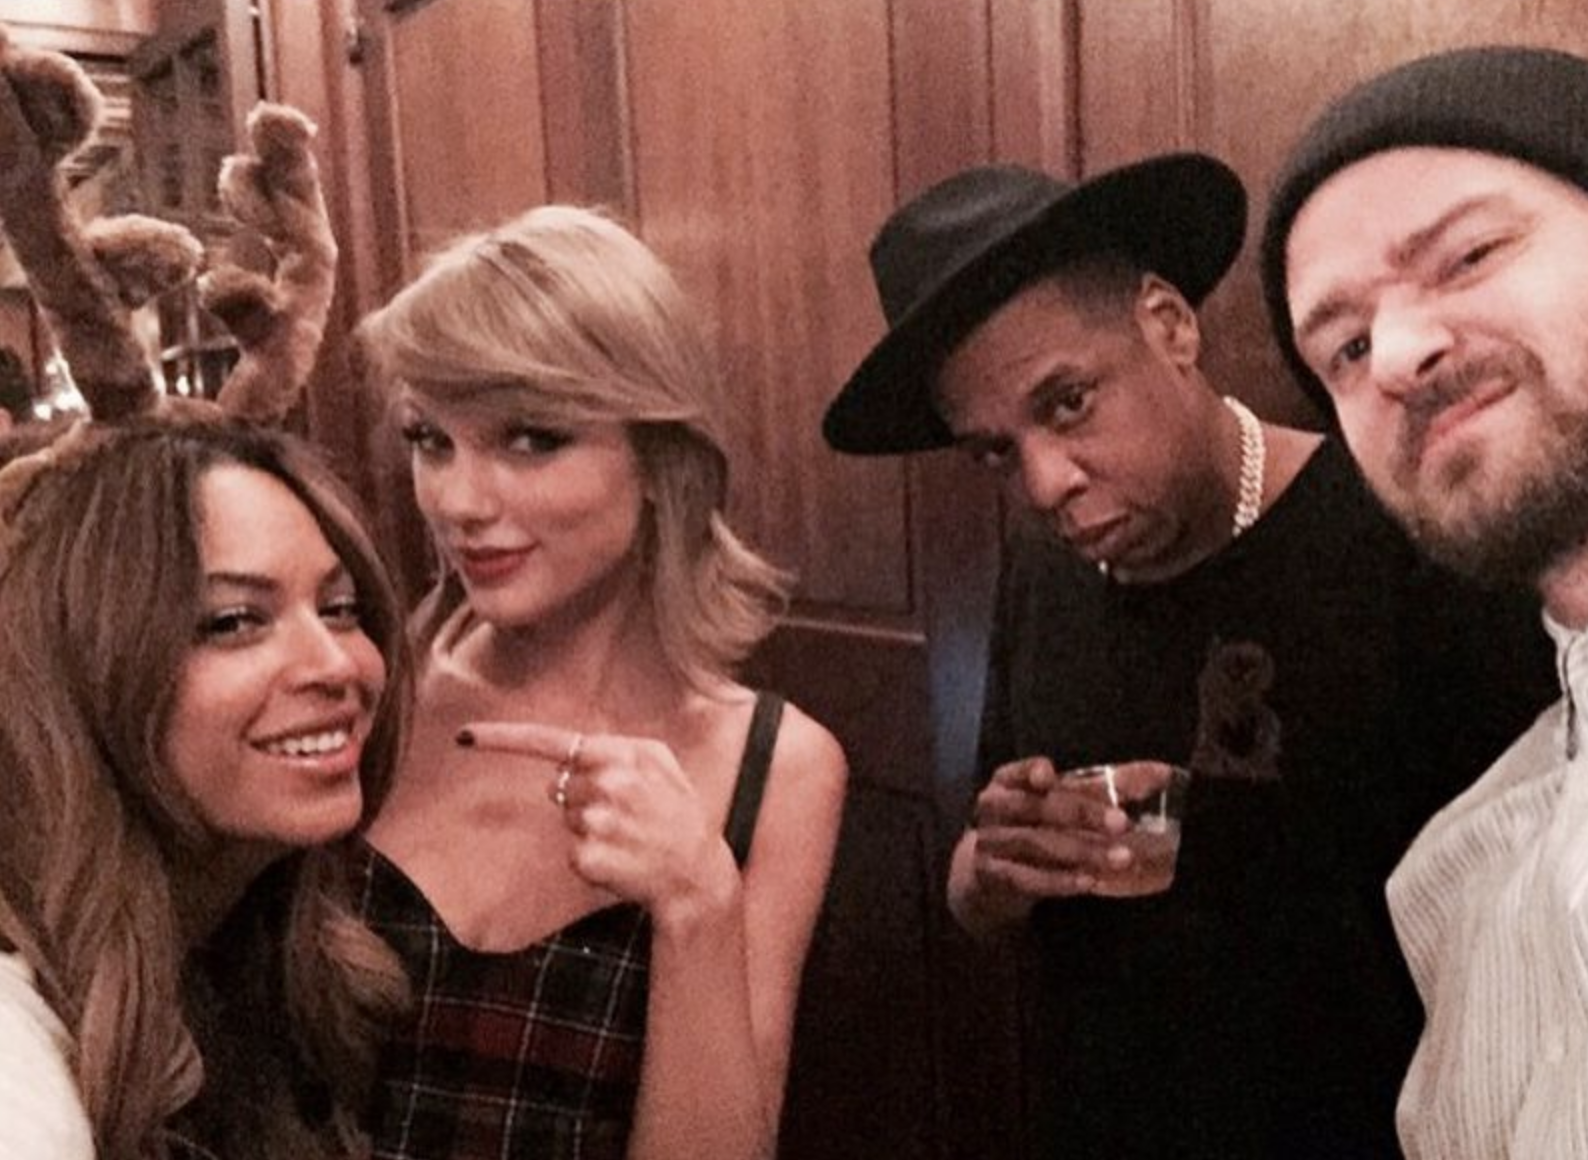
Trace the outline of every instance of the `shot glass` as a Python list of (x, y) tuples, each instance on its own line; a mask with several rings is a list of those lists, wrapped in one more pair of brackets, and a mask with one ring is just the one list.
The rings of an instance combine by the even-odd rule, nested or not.
[(1125, 812), (1131, 827), (1116, 840), (1133, 854), (1129, 866), (1099, 874), (1092, 893), (1108, 897), (1135, 897), (1167, 891), (1174, 878), (1190, 774), (1187, 768), (1150, 760), (1079, 767), (1064, 774), (1066, 781), (1079, 786)]

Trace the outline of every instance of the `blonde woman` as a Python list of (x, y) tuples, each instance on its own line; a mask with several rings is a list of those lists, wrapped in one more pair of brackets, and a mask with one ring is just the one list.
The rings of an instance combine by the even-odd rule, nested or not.
[(0, 850), (0, 1156), (148, 1160), (180, 1156), (341, 1156), (356, 1137), (355, 1118), (337, 1112), (363, 1105), (377, 1023), (401, 1006), (405, 984), (388, 950), (357, 920), (339, 843), (382, 799), (401, 735), (404, 642), (398, 608), (377, 556), (330, 472), (290, 438), (227, 423), (175, 424), (142, 419), (122, 426), (89, 426), (62, 438), (44, 460), (13, 465), (0, 485)]
[(748, 1158), (771, 1156), (787, 1067), (797, 986), (836, 843), (846, 763), (832, 735), (798, 710), (736, 682), (733, 668), (770, 629), (785, 596), (785, 578), (735, 537), (723, 517), (728, 472), (720, 423), (726, 406), (703, 339), (672, 277), (649, 249), (610, 219), (573, 207), (544, 207), (452, 247), (362, 328), (367, 348), (391, 390), (412, 455), (416, 494), (444, 568), (417, 621), (420, 667), (413, 746), (372, 832), (366, 912), (404, 957), (418, 992), (414, 1024), (387, 1049), (375, 1122), (376, 1155), (407, 1160), (495, 1156)]

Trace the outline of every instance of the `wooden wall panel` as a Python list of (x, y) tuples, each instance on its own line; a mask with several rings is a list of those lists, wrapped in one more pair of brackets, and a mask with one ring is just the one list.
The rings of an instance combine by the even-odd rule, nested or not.
[(736, 489), (735, 515), (752, 539), (801, 576), (800, 602), (901, 616), (909, 612), (902, 467), (897, 463), (867, 463), (836, 457), (820, 442), (819, 421), (827, 400), (876, 336), (878, 313), (864, 263), (869, 236), (893, 203), (886, 11), (878, 0), (815, 0), (795, 5), (741, 3), (734, 0), (640, 0), (626, 7), (636, 206), (644, 235), (674, 264), (714, 320), (737, 415), (735, 463), (748, 486)]
[(992, 126), (995, 158), (1071, 177), (1078, 171), (1080, 139), (1076, 129), (1076, 105), (1080, 71), (1078, 0), (1024, 0), (1018, 3), (997, 3), (990, 6)]
[(520, 0), (470, 0), (466, 3), (431, 3), (409, 9), (393, 20), (390, 31), (391, 76), (401, 133), (399, 161), (405, 201), (409, 262), (461, 231), (490, 224), (546, 200), (544, 137), (534, 8)]
[(1081, 173), (1091, 174), (1155, 152), (1171, 150), (1189, 143), (1180, 138), (1183, 63), (1177, 38), (1179, 0), (1133, 0), (1125, 5), (1109, 0), (1084, 0), (1079, 9), (1079, 123), (1084, 129)]
[(631, 130), (627, 100), (621, 0), (541, 0), (538, 8), (545, 129), (548, 195), (551, 200), (603, 205), (631, 216), (634, 209), (630, 151)]
[(894, 99), (897, 112), (893, 145), (897, 159), (898, 201), (906, 201), (926, 187), (968, 165), (990, 161), (992, 143), (988, 4), (955, 0), (895, 0), (890, 6), (892, 18)]

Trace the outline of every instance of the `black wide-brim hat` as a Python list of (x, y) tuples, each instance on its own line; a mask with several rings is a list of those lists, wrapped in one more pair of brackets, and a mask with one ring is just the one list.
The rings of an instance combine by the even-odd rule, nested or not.
[(1246, 227), (1247, 196), (1239, 178), (1224, 164), (1204, 154), (1184, 153), (1162, 156), (1106, 172), (1075, 185), (1013, 164), (966, 170), (933, 186), (893, 213), (869, 250), (872, 269), (889, 329), (830, 404), (823, 421), (823, 436), (834, 450), (859, 455), (897, 454), (946, 447), (954, 439), (932, 404), (932, 380), (941, 361), (961, 339), (1024, 286), (1065, 261), (1093, 253), (1118, 252), (1169, 281), (1195, 306), (1217, 285), (1240, 250)]

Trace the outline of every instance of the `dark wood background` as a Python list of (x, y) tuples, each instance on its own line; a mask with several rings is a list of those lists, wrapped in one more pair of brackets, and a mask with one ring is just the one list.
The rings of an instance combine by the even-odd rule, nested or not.
[[(748, 537), (802, 577), (794, 615), (755, 661), (754, 677), (781, 688), (834, 729), (852, 757), (853, 780), (834, 882), (805, 985), (782, 1149), (790, 1160), (1005, 1160), (1023, 1155), (1016, 950), (974, 948), (955, 933), (942, 904), (945, 859), (969, 793), (988, 608), (1002, 515), (991, 488), (950, 455), (866, 462), (831, 455), (817, 433), (825, 403), (883, 329), (864, 257), (871, 236), (892, 207), (966, 164), (1009, 159), (1077, 177), (1160, 150), (1202, 148), (1231, 162), (1254, 190), (1253, 238), (1265, 191), (1291, 138), (1330, 95), (1389, 64), (1438, 47), (1494, 41), (1548, 44), (1588, 53), (1588, 10), (1575, 0), (1005, 0), (260, 0), (259, 77), (272, 96), (304, 107), (321, 125), (320, 151), (344, 258), (336, 317), (311, 396), (308, 423), (370, 499), (411, 583), (423, 583), (426, 552), (399, 455), (349, 357), (347, 331), (409, 276), (432, 244), (550, 199), (602, 203), (624, 214), (673, 265), (715, 319), (721, 354), (737, 392), (734, 516)], [(1269, 344), (1250, 251), (1204, 308), (1212, 378), (1272, 419), (1313, 420)], [(243, 0), (62, 0), (47, 18), (21, 0), (0, 0), (0, 20), (114, 25), (118, 35), (195, 7), (230, 11)]]

